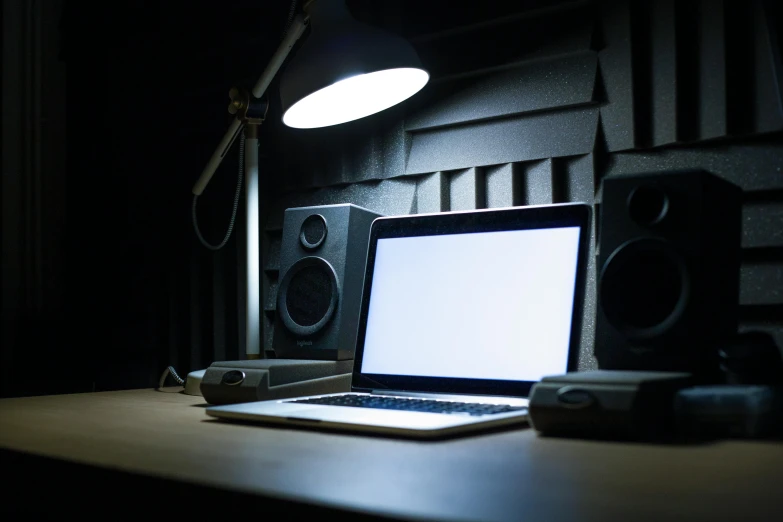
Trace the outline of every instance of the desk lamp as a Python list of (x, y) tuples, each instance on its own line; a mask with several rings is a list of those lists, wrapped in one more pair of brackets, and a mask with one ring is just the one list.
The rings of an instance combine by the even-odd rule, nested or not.
[[(231, 89), (229, 111), (236, 116), (192, 189), (195, 204), (233, 143), (243, 133), (244, 153), (247, 250), (246, 265), (247, 277), (245, 346), (247, 359), (262, 359), (261, 334), (258, 151), (258, 128), (265, 118), (269, 103), (262, 97), (293, 47), (309, 26), (310, 34), (280, 77), (280, 91), (284, 125), (304, 129), (325, 127), (359, 119), (384, 110), (405, 100), (423, 88), (429, 78), (412, 46), (400, 37), (358, 22), (351, 17), (343, 0), (311, 0), (304, 5), (304, 15), (295, 16), (285, 36), (251, 92), (236, 88)], [(195, 385), (203, 371), (191, 373), (193, 384), (186, 386), (186, 392), (198, 390)], [(275, 360), (277, 367), (284, 362)]]

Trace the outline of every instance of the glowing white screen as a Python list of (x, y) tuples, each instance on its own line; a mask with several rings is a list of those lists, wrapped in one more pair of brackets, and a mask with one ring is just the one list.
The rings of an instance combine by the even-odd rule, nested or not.
[(396, 375), (535, 381), (546, 375), (563, 373), (567, 370), (579, 239), (579, 227), (378, 239), (361, 372)]

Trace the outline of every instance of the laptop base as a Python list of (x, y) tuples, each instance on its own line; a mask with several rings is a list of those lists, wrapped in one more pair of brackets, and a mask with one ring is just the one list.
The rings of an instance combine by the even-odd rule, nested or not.
[[(222, 420), (258, 423), (262, 425), (289, 428), (301, 428), (357, 434), (385, 435), (403, 438), (437, 440), (465, 434), (492, 431), (504, 428), (522, 427), (527, 424), (527, 410), (478, 417), (444, 414), (334, 406), (319, 406), (286, 401), (265, 401), (210, 407), (205, 410), (208, 415)], [(526, 405), (527, 399), (496, 398), (508, 400), (516, 405)], [(362, 393), (350, 395), (368, 395)]]
[(221, 361), (213, 363), (205, 372), (200, 387), (201, 393), (209, 404), (229, 404), (334, 393), (348, 392), (351, 388), (351, 384), (353, 360), (333, 361), (289, 359), (263, 359), (255, 360)]

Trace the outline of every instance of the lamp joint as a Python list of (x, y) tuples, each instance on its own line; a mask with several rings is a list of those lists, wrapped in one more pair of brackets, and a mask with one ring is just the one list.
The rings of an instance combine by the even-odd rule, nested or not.
[(246, 124), (262, 124), (265, 118), (269, 103), (265, 97), (259, 99), (252, 96), (248, 90), (240, 88), (234, 87), (229, 92), (230, 103), (228, 107), (228, 112), (237, 116), (239, 120)]

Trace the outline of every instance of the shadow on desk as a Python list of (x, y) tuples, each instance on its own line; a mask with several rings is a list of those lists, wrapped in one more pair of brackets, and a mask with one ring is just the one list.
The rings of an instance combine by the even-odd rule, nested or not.
[[(372, 520), (403, 520), (338, 509), (294, 499), (274, 498), (236, 491), (224, 490), (206, 485), (145, 476), (0, 449), (0, 466), (6, 479), (0, 491), (0, 520), (30, 519), (30, 515), (47, 515), (59, 518), (71, 513), (84, 519), (127, 520), (129, 516), (140, 516), (139, 520), (162, 520), (164, 515), (171, 515), (177, 519), (192, 514), (199, 520), (205, 520), (212, 514), (220, 516), (214, 520), (240, 520), (244, 519), (293, 520), (310, 517), (314, 520), (367, 521)], [(16, 515), (10, 519), (4, 515)]]

